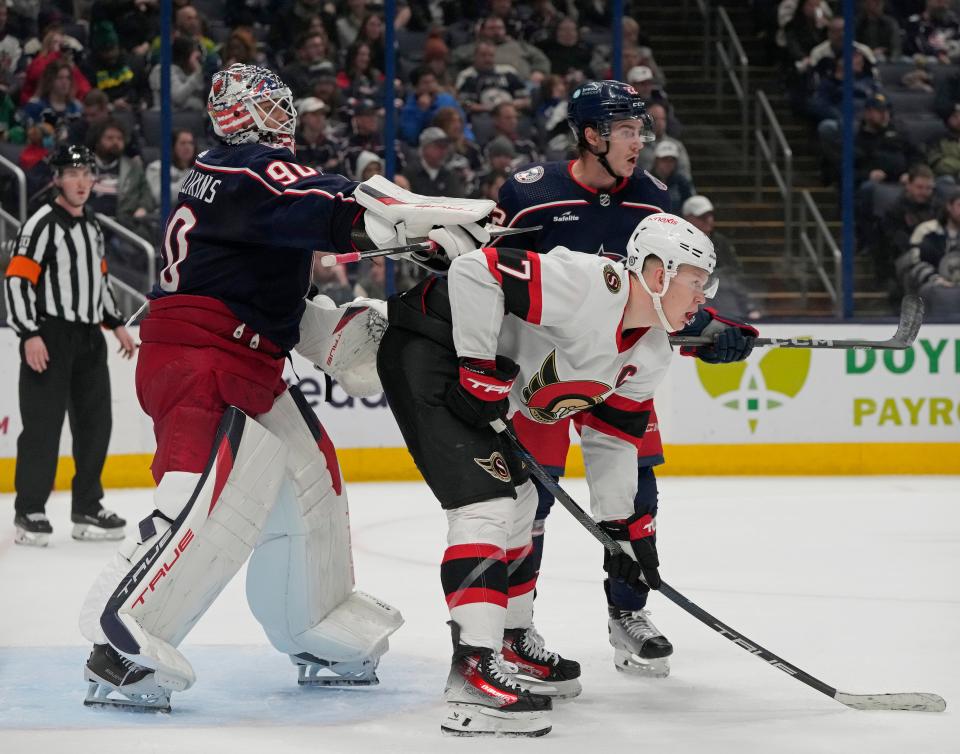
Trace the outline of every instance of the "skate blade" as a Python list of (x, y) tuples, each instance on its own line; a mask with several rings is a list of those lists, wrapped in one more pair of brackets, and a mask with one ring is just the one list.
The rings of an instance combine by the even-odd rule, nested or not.
[[(84, 706), (105, 708), (110, 707), (125, 709), (130, 711), (141, 712), (169, 713), (171, 709), (169, 696), (158, 696), (153, 698), (135, 699), (130, 698), (108, 685), (100, 684), (95, 681), (88, 681), (88, 687), (86, 696), (83, 702)], [(113, 697), (109, 694), (118, 694)]]
[(564, 681), (543, 681), (525, 676), (515, 675), (514, 680), (525, 689), (536, 695), (548, 696), (555, 701), (567, 701), (577, 697), (582, 693), (582, 687), (578, 679), (572, 679)]
[(125, 532), (123, 527), (115, 529), (102, 529), (85, 524), (74, 524), (71, 535), (74, 540), (81, 541), (115, 541), (124, 539)]
[(15, 531), (14, 542), (19, 545), (37, 547), (47, 547), (49, 542), (50, 535), (46, 533), (34, 533), (18, 528)]
[(443, 735), (462, 737), (490, 736), (499, 737), (539, 737), (547, 734), (553, 729), (546, 712), (541, 711), (505, 713), (493, 708), (488, 708), (478, 705), (447, 703), (448, 711), (440, 725)]
[(644, 659), (635, 654), (617, 650), (614, 660), (617, 671), (629, 675), (652, 678), (667, 678), (670, 672), (669, 660), (665, 658)]
[(379, 679), (375, 672), (363, 673), (352, 675), (338, 675), (325, 666), (307, 665), (298, 664), (298, 685), (318, 687), (356, 687), (375, 686), (379, 685)]

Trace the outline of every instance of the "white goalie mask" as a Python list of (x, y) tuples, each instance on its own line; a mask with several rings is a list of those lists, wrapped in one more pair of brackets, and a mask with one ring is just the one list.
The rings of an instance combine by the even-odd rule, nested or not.
[(238, 63), (214, 74), (207, 104), (207, 110), (216, 134), (227, 144), (237, 145), (257, 142), (285, 147), (294, 151), (294, 136), (297, 120), (291, 91), (276, 74), (266, 68)]
[[(681, 265), (689, 265), (707, 272), (709, 278), (703, 285), (703, 293), (706, 298), (712, 298), (717, 291), (720, 282), (714, 272), (716, 267), (716, 255), (712, 241), (701, 231), (683, 218), (667, 213), (655, 213), (644, 218), (633, 231), (627, 245), (626, 269), (636, 273), (640, 284), (651, 297), (661, 323), (668, 332), (672, 330), (662, 310), (662, 297), (666, 294), (671, 282), (677, 275)], [(641, 273), (644, 260), (652, 254), (662, 262), (665, 274), (663, 290), (659, 293), (652, 293)]]

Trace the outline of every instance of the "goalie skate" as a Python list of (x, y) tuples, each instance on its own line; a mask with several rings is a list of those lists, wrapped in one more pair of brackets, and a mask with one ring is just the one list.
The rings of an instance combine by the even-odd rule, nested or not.
[(74, 514), (70, 517), (74, 525), (71, 536), (74, 540), (83, 541), (121, 540), (126, 536), (124, 529), (126, 521), (113, 512), (105, 509), (101, 508), (94, 514)]
[(581, 670), (579, 664), (545, 648), (542, 636), (532, 626), (525, 629), (521, 628), (507, 629), (504, 634), (503, 655), (506, 662), (516, 665), (518, 669), (515, 680), (520, 686), (535, 694), (540, 694), (552, 697), (557, 700), (571, 699), (579, 695), (582, 689), (579, 679)]
[(673, 651), (672, 645), (662, 634), (651, 621), (647, 610), (621, 611), (610, 605), (610, 615), (608, 623), (609, 640), (615, 651), (614, 658), (615, 666), (618, 671), (634, 675), (656, 678), (666, 678), (670, 673), (669, 658)]
[(328, 661), (306, 653), (291, 656), (291, 660), (298, 668), (298, 684), (303, 685), (336, 687), (341, 686), (372, 686), (380, 684), (376, 672), (379, 658), (356, 661)]
[(14, 540), (16, 544), (39, 547), (46, 547), (53, 529), (45, 513), (17, 514), (15, 516), (15, 533)]
[(170, 712), (170, 692), (157, 684), (152, 670), (140, 666), (125, 658), (108, 645), (98, 644), (93, 649), (84, 669), (84, 677), (89, 682), (84, 706), (114, 706), (145, 711)]

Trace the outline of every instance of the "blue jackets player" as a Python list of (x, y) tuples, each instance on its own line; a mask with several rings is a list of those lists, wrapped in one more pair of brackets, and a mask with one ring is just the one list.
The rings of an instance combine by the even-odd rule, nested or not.
[[(544, 254), (556, 246), (618, 258), (625, 258), (628, 240), (640, 221), (651, 214), (673, 210), (667, 187), (650, 173), (637, 167), (638, 156), (645, 143), (654, 141), (653, 124), (637, 92), (629, 85), (615, 81), (587, 82), (572, 93), (568, 106), (568, 121), (577, 141), (579, 156), (572, 161), (533, 164), (514, 174), (501, 188), (494, 217), (497, 222), (512, 228), (541, 225), (543, 229), (522, 235), (524, 247)], [(618, 579), (606, 579), (604, 586), (608, 598), (610, 639), (614, 647), (616, 668), (626, 672), (656, 677), (667, 676), (672, 645), (652, 623), (645, 608), (648, 592), (634, 590)], [(727, 320), (712, 310), (704, 307), (682, 333), (715, 335), (715, 346), (690, 349), (690, 354), (710, 362), (726, 362), (747, 358), (757, 333), (754, 328)], [(630, 408), (638, 415), (648, 411), (647, 428), (638, 450), (638, 492), (634, 502), (635, 514), (626, 524), (656, 515), (658, 495), (653, 466), (664, 462), (658, 424), (652, 400)], [(562, 476), (569, 444), (569, 423), (539, 424), (521, 416), (513, 420), (519, 437), (543, 465)], [(536, 571), (542, 558), (544, 525), (554, 498), (537, 483), (540, 500), (533, 529)], [(608, 432), (618, 431), (607, 423)]]

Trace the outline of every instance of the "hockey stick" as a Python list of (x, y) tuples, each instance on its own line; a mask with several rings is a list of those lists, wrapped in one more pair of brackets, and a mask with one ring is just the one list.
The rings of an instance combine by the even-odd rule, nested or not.
[[(342, 264), (346, 264), (372, 258), (389, 255), (413, 253), (428, 254), (436, 253), (439, 248), (438, 244), (430, 239), (396, 247), (327, 255), (321, 258), (321, 266), (326, 267), (331, 267)], [(542, 230), (542, 225), (520, 228), (493, 228), (489, 230), (491, 238), (495, 238)], [(369, 242), (369, 239), (363, 231), (357, 231), (351, 236), (357, 241)]]
[[(848, 707), (863, 710), (902, 710), (939, 712), (945, 710), (946, 702), (941, 696), (931, 693), (856, 694), (842, 692), (789, 663), (777, 655), (744, 636), (697, 605), (662, 580), (659, 592), (676, 605), (738, 646), (791, 676)], [(524, 447), (509, 427), (500, 419), (490, 424), (498, 432), (504, 434), (525, 463), (529, 466), (533, 474), (556, 499), (612, 554), (617, 555), (625, 550), (586, 513), (540, 465)]]
[[(868, 350), (875, 349), (904, 350), (914, 342), (923, 320), (924, 309), (923, 300), (912, 294), (904, 297), (902, 301), (900, 319), (897, 330), (893, 337), (885, 341), (820, 339), (805, 337), (781, 338), (755, 338), (754, 346), (766, 346), (786, 348), (829, 349), (847, 349)], [(703, 336), (669, 336), (671, 345), (688, 346), (711, 345), (714, 339)]]

